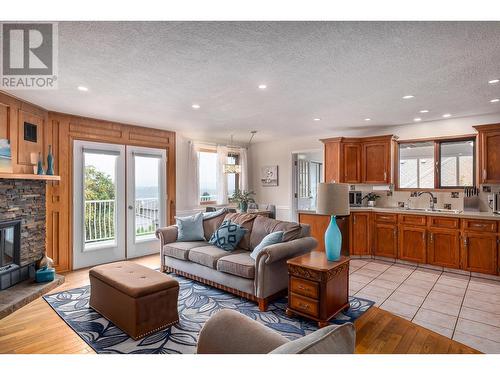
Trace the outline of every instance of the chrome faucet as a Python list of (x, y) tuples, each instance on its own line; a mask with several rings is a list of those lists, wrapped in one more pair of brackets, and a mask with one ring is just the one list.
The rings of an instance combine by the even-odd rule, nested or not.
[(420, 196), (424, 194), (429, 194), (430, 198), (430, 210), (434, 210), (435, 209), (434, 196), (432, 193), (433, 192), (426, 191), (422, 191), (417, 194), (417, 196)]

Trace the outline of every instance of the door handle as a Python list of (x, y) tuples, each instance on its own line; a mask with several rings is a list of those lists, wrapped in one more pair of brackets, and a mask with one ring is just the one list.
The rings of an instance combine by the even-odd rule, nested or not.
[(128, 208), (129, 209), (131, 210), (135, 208), (131, 205), (129, 205)]

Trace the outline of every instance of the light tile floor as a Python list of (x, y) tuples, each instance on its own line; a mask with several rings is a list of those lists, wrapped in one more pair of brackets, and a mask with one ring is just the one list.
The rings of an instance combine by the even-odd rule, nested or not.
[(374, 301), (376, 306), (485, 353), (500, 353), (500, 281), (493, 280), (414, 266), (369, 259), (350, 259), (350, 294)]

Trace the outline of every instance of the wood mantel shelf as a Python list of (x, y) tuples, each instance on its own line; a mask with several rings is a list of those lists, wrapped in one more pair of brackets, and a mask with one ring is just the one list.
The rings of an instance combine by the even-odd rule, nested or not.
[(26, 174), (4, 173), (0, 173), (0, 179), (14, 179), (35, 180), (56, 181), (60, 181), (60, 176), (52, 175), (46, 175)]

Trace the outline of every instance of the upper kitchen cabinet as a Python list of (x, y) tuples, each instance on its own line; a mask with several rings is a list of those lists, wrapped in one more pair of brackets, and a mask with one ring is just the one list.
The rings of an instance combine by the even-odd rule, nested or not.
[(377, 137), (353, 138), (338, 137), (338, 138), (323, 139), (324, 146), (325, 182), (340, 182), (353, 184), (357, 183), (378, 184), (385, 184), (391, 183), (391, 167), (392, 145), (393, 135)]
[(479, 177), (480, 184), (500, 184), (500, 124), (493, 124), (489, 125), (483, 125), (474, 127), (478, 132)]

